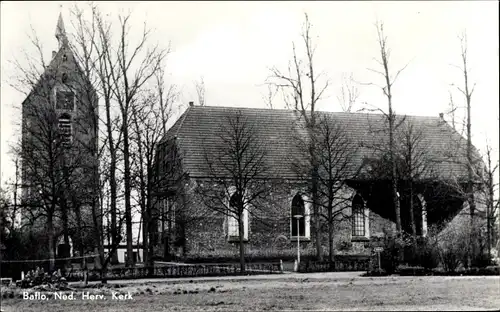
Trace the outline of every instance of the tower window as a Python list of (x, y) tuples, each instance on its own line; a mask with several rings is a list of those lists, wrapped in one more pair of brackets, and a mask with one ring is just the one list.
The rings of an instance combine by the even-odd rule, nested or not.
[(62, 83), (66, 83), (68, 79), (68, 77), (66, 73), (63, 73), (61, 78), (62, 82)]
[(67, 61), (67, 56), (65, 53), (62, 58), (62, 59), (64, 62)]
[(74, 108), (75, 96), (73, 92), (71, 91), (66, 91), (58, 90), (56, 93), (56, 109), (73, 110)]
[(58, 121), (58, 125), (59, 131), (63, 145), (68, 146), (71, 144), (72, 140), (72, 127), (71, 116), (67, 114), (64, 114), (59, 117)]

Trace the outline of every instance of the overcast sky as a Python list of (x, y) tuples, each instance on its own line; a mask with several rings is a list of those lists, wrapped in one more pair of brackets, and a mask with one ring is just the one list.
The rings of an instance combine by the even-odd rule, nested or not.
[[(460, 65), (460, 43), (456, 36), (466, 29), (468, 37), (471, 81), (477, 83), (472, 101), (473, 143), (482, 150), (488, 137), (498, 156), (499, 108), (499, 66), (498, 1), (438, 1), (342, 2), (299, 1), (289, 2), (144, 2), (98, 2), (101, 9), (112, 17), (122, 10), (131, 10), (138, 27), (132, 28), (130, 35), (139, 34), (144, 20), (155, 31), (152, 40), (167, 46), (170, 41), (173, 50), (168, 61), (169, 82), (180, 86), (182, 105), (197, 99), (192, 81), (203, 76), (205, 81), (207, 105), (224, 106), (265, 107), (263, 97), (268, 90), (263, 84), (272, 65), (284, 70), (291, 55), (292, 41), (298, 42), (305, 11), (309, 14), (317, 50), (316, 71), (324, 71), (332, 83), (326, 99), (321, 102), (321, 110), (340, 111), (336, 97), (342, 73), (352, 73), (357, 81), (381, 82), (368, 68), (376, 69), (378, 65), (373, 59), (378, 53), (374, 23), (377, 18), (384, 22), (394, 72), (409, 63), (394, 86), (394, 105), (397, 113), (436, 116), (448, 109), (448, 91), (452, 90), (456, 104), (463, 105), (465, 100), (450, 84), (463, 84), (463, 75), (451, 64)], [(24, 97), (8, 85), (9, 77), (16, 74), (9, 62), (22, 51), (31, 49), (28, 35), (31, 24), (44, 45), (45, 58), (50, 58), (51, 51), (57, 49), (57, 41), (54, 35), (58, 16), (62, 9), (67, 31), (71, 33), (70, 8), (73, 2), (32, 2), (24, 1), (8, 2), (2, 1), (1, 6), (1, 160), (2, 184), (14, 176), (12, 161), (7, 152), (10, 144), (18, 138), (19, 106)], [(366, 102), (385, 109), (386, 103), (381, 90), (371, 86), (360, 86), (360, 102)]]

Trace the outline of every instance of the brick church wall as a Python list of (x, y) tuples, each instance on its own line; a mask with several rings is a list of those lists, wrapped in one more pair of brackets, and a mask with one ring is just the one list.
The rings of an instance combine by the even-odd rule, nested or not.
[[(292, 198), (301, 188), (287, 185), (279, 188), (266, 203), (259, 203), (259, 208), (251, 208), (249, 216), (249, 229), (248, 240), (245, 244), (245, 251), (247, 259), (258, 258), (295, 258), (297, 251), (297, 242), (295, 238), (291, 239), (290, 218)], [(187, 192), (187, 196), (191, 198), (189, 206), (184, 208), (192, 210), (191, 214), (204, 212), (205, 216), (187, 226), (185, 232), (185, 258), (208, 258), (212, 257), (237, 258), (239, 254), (239, 247), (237, 242), (227, 240), (227, 216), (220, 213), (206, 210), (198, 194), (191, 190)], [(355, 241), (352, 237), (351, 217), (335, 222), (333, 244), (335, 254), (370, 254), (369, 238), (364, 241)], [(394, 227), (393, 223), (370, 211), (369, 216), (369, 233), (378, 236), (383, 235), (384, 231)], [(315, 256), (316, 252), (315, 245), (315, 226), (313, 216), (310, 220), (310, 239), (300, 239), (301, 257)], [(322, 222), (321, 239), (324, 256), (328, 255), (328, 230), (326, 222)], [(355, 190), (348, 188), (342, 191), (349, 199), (355, 194)], [(351, 216), (350, 201), (347, 201), (348, 205), (345, 209), (344, 214)]]

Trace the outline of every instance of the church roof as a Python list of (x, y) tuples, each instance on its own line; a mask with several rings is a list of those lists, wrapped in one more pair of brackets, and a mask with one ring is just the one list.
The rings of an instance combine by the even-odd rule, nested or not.
[[(220, 138), (222, 134), (221, 123), (229, 117), (240, 113), (247, 121), (253, 125), (257, 135), (266, 147), (267, 153), (265, 159), (266, 163), (270, 169), (270, 175), (293, 179), (298, 177), (290, 164), (303, 154), (297, 146), (297, 138), (307, 140), (308, 136), (304, 126), (304, 122), (299, 113), (292, 110), (280, 109), (247, 108), (229, 107), (201, 106), (190, 106), (169, 130), (164, 140), (175, 138), (181, 155), (183, 168), (191, 177), (210, 177), (205, 155), (209, 155), (222, 148), (222, 142)], [(466, 141), (440, 117), (420, 116), (405, 116), (404, 120), (416, 125), (422, 132), (422, 141), (420, 145), (425, 147), (427, 157), (433, 161), (434, 169), (433, 177), (446, 178), (456, 177), (463, 178), (466, 174), (466, 169), (463, 164), (466, 154), (459, 155), (459, 150), (465, 151)], [(384, 116), (380, 114), (352, 113), (336, 112), (317, 112), (319, 116), (327, 116), (330, 123), (342, 126), (351, 141), (357, 148), (349, 154), (353, 163), (357, 166), (361, 165), (364, 159), (377, 157), (377, 145), (381, 147), (388, 137), (386, 130), (387, 126)]]

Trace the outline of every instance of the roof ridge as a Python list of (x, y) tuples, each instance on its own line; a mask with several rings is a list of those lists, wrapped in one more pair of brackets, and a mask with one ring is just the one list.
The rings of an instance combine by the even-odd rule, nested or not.
[[(248, 110), (262, 110), (282, 112), (299, 112), (295, 109), (279, 108), (255, 107), (228, 106), (204, 105), (203, 106), (199, 105), (200, 106), (192, 106), (196, 108), (207, 109), (236, 109), (243, 110), (241, 109)], [(368, 112), (353, 112), (333, 111), (317, 110), (314, 112), (321, 113), (337, 114), (356, 115), (381, 116), (383, 116), (383, 114), (372, 113)], [(439, 116), (423, 115), (399, 114), (396, 114), (396, 116), (417, 117), (437, 119), (441, 119)]]

